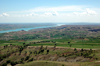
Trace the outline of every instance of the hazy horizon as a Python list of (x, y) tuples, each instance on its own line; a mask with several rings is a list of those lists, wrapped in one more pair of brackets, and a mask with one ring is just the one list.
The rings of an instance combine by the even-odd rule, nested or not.
[[(64, 24), (62, 23), (67, 24), (78, 24), (76, 23), (82, 24), (86, 24), (84, 23), (88, 24), (86, 23), (93, 24), (100, 24), (97, 22), (55, 22), (57, 23), (51, 22), (47, 22), (46, 23), (57, 24)], [(45, 22), (0, 22), (0, 24), (34, 24), (41, 23), (45, 23)]]
[(61, 23), (59, 22), (68, 23), (75, 23), (79, 22), (79, 23), (83, 22), (86, 23), (84, 22), (94, 23), (92, 22), (100, 23), (100, 3), (99, 5), (100, 1), (98, 0), (29, 0), (31, 1), (25, 0), (4, 0), (0, 1), (0, 23), (17, 23), (15, 22), (20, 23), (43, 23), (41, 22), (46, 23)]

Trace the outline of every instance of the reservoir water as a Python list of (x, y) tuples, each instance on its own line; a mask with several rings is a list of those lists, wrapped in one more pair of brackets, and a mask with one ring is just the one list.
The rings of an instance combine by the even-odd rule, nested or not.
[(58, 24), (54, 26), (45, 26), (39, 27), (27, 28), (23, 28), (11, 30), (0, 31), (0, 33), (4, 33), (11, 32), (19, 31), (23, 30), (28, 31), (32, 29), (44, 28), (55, 27), (60, 26), (65, 24)]

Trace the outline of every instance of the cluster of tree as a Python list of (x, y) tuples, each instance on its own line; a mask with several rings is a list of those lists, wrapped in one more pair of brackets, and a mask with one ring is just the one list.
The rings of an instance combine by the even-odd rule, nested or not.
[(46, 48), (43, 48), (43, 45), (41, 46), (39, 51), (34, 51), (34, 55), (35, 54), (45, 53), (44, 52), (45, 49), (48, 55), (49, 51), (47, 48), (47, 45)]
[[(13, 46), (9, 45), (11, 46), (5, 45), (3, 49), (2, 50), (8, 49), (7, 53), (5, 54), (0, 54), (0, 61), (1, 61), (6, 58), (10, 56), (10, 55), (15, 53), (19, 51), (17, 50), (19, 49), (13, 50), (12, 49)], [(11, 48), (11, 49), (9, 53), (9, 48)]]
[(31, 42), (28, 44), (32, 44), (43, 43), (49, 43), (47, 42), (57, 43), (54, 41), (39, 41), (37, 42)]
[(10, 66), (14, 66), (19, 63), (15, 62), (12, 61), (8, 60), (7, 60), (6, 62), (1, 65), (4, 66), (8, 66), (6, 65), (10, 63), (12, 65)]
[[(79, 56), (83, 56), (85, 58), (90, 58), (90, 59), (94, 57), (95, 55), (95, 53), (94, 55), (95, 51), (91, 49), (89, 50), (84, 50), (83, 47), (80, 51), (75, 48), (74, 49), (75, 52), (71, 52), (67, 54), (68, 53), (63, 54), (65, 53), (58, 55), (61, 57), (62, 56), (67, 57), (75, 55), (77, 56), (75, 57)], [(94, 58), (97, 60), (99, 58)]]
[[(21, 53), (23, 50), (25, 48), (30, 45), (23, 43), (24, 46), (15, 46), (19, 49), (13, 50), (12, 51), (12, 47), (14, 47), (11, 43), (10, 46), (6, 45), (4, 47), (2, 50), (8, 49), (7, 53), (2, 55), (1, 53), (0, 55), (0, 61), (1, 61), (6, 58), (10, 56), (12, 55), (10, 54), (13, 54), (17, 52), (19, 52), (19, 55), (21, 55)], [(12, 66), (17, 63), (14, 62), (10, 62)], [(2, 66), (7, 66), (5, 65), (9, 62), (8, 60), (6, 64), (5, 62)], [(9, 48), (11, 48), (10, 52), (9, 53)]]

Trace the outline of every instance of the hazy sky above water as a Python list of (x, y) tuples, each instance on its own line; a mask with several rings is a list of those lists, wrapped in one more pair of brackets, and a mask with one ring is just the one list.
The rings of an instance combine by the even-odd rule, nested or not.
[(92, 22), (100, 23), (100, 0), (0, 0), (0, 23), (17, 23), (15, 22), (20, 23), (25, 23), (23, 22), (30, 23), (49, 23), (47, 22), (53, 23), (57, 23), (57, 22), (61, 23), (64, 22), (62, 23), (83, 22), (87, 22), (94, 23)]

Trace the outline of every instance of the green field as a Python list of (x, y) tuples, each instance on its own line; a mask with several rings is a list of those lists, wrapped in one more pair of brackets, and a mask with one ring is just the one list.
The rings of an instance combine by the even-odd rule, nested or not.
[[(40, 45), (47, 46), (54, 46), (56, 43), (56, 46), (61, 47), (66, 47), (77, 48), (81, 48), (94, 49), (100, 49), (100, 43), (99, 39), (95, 40), (91, 40), (85, 41), (87, 40), (82, 40), (78, 39), (80, 40), (76, 39), (78, 40), (74, 39), (72, 40), (73, 39), (67, 40), (69, 39), (55, 39), (53, 40), (34, 40), (20, 41), (14, 41), (16, 40), (10, 41), (12, 40), (8, 41), (0, 40), (0, 45), (2, 46), (11, 44), (16, 45), (21, 45), (22, 47), (23, 43), (29, 44), (27, 43), (34, 42), (29, 45), (32, 46), (42, 46)], [(45, 42), (43, 43), (42, 41), (43, 41)], [(33, 43), (36, 42), (36, 44)], [(69, 44), (67, 43), (70, 42)], [(46, 42), (47, 41), (49, 42)], [(38, 42), (39, 42), (39, 43), (38, 44)]]
[[(0, 66), (5, 66), (10, 65), (15, 66), (13, 65), (22, 66), (56, 66), (90, 66), (99, 66), (100, 64), (100, 35), (99, 31), (95, 30), (100, 28), (99, 26), (84, 26), (61, 26), (59, 27), (51, 28), (35, 30), (27, 31), (23, 31), (7, 33), (0, 34)], [(96, 31), (98, 32), (95, 32)]]

